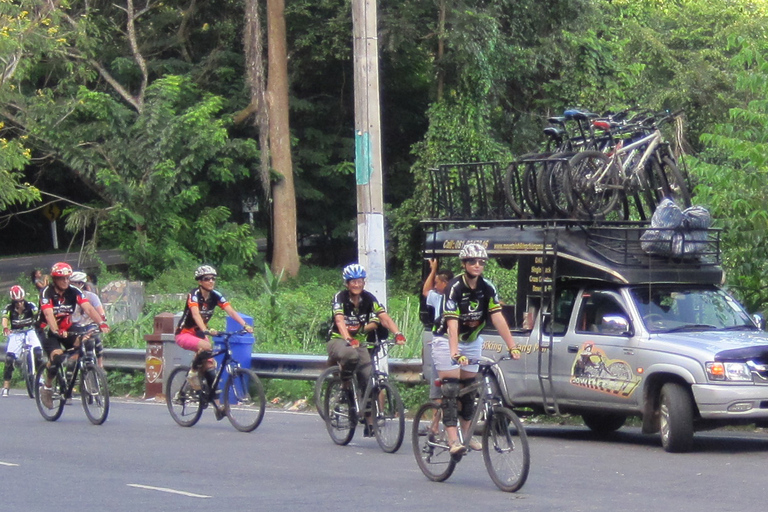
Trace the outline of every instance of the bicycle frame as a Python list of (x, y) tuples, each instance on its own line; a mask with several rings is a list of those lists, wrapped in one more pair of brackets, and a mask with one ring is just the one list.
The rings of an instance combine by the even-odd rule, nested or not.
[(474, 413), (471, 421), (467, 430), (467, 440), (465, 438), (462, 428), (458, 428), (459, 439), (461, 443), (467, 446), (479, 423), (482, 418), (487, 418), (493, 406), (503, 406), (503, 400), (501, 396), (497, 395), (492, 385), (493, 367), (497, 362), (490, 363), (489, 361), (480, 360), (480, 370), (474, 382), (461, 390), (458, 396), (463, 396), (470, 393), (476, 393)]
[[(371, 359), (372, 371), (366, 387), (364, 396), (361, 396), (358, 384), (356, 378), (349, 379), (353, 388), (354, 403), (355, 411), (358, 412), (363, 411), (361, 404), (365, 407), (371, 398), (371, 393), (377, 383), (388, 381), (388, 369), (384, 369), (388, 357), (389, 349), (394, 343), (387, 340), (382, 341), (378, 341), (373, 344), (373, 353)], [(364, 416), (358, 415), (358, 421), (364, 421)], [(357, 368), (354, 373), (357, 375)]]
[[(621, 178), (626, 182), (631, 182), (632, 179), (638, 176), (645, 169), (645, 165), (653, 153), (655, 153), (662, 142), (662, 135), (658, 127), (650, 134), (642, 138), (627, 145), (623, 145), (615, 150), (611, 158), (611, 163), (615, 162), (617, 158), (621, 158)], [(634, 157), (644, 145), (648, 145), (638, 161)], [(622, 159), (623, 155), (629, 155)]]

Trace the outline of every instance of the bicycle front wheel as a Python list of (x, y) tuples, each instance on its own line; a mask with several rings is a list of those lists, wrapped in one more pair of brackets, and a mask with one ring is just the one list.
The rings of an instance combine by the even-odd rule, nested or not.
[(58, 372), (52, 383), (52, 392), (51, 407), (46, 406), (43, 402), (42, 395), (45, 382), (46, 365), (41, 365), (38, 369), (35, 375), (35, 399), (37, 407), (42, 416), (48, 421), (55, 421), (59, 419), (62, 414), (64, 406), (66, 402), (64, 391), (66, 387)]
[(256, 429), (264, 417), (266, 402), (263, 385), (257, 375), (249, 369), (241, 368), (235, 368), (227, 379), (223, 401), (224, 407), (230, 422), (239, 432), (250, 432)]
[(34, 399), (35, 395), (35, 373), (36, 373), (34, 361), (34, 356), (32, 350), (27, 350), (24, 358), (21, 364), (21, 372), (29, 398)]
[(315, 383), (314, 394), (314, 400), (316, 409), (321, 418), (325, 421), (327, 416), (325, 408), (326, 401), (325, 399), (329, 383), (335, 378), (339, 377), (338, 365), (334, 365), (324, 370), (317, 379)]
[(395, 453), (400, 447), (404, 437), (405, 421), (404, 405), (397, 389), (388, 382), (380, 382), (373, 390), (371, 394), (373, 417), (373, 423), (374, 433), (378, 443), (382, 450), (387, 453)]
[(502, 407), (494, 407), (486, 423), (486, 427), (483, 433), (483, 456), (486, 468), (491, 478), (498, 488), (506, 492), (515, 492), (523, 486), (528, 476), (530, 461), (529, 447), (525, 431), (518, 417), (509, 409)]
[(83, 407), (86, 415), (90, 422), (95, 425), (102, 425), (106, 420), (109, 413), (109, 396), (107, 379), (106, 374), (103, 369), (95, 365), (90, 364), (83, 367), (80, 380), (81, 396)]
[(189, 367), (182, 366), (175, 369), (171, 374), (166, 383), (166, 403), (171, 416), (180, 426), (189, 427), (195, 425), (200, 418), (203, 410), (201, 406), (201, 391), (193, 389), (187, 381), (187, 375), (189, 371)]
[(623, 193), (619, 175), (607, 156), (599, 151), (585, 151), (576, 154), (569, 162), (570, 169), (566, 175), (567, 179), (566, 189), (569, 196), (569, 200), (577, 217), (592, 219), (603, 219), (616, 209)]
[(441, 482), (450, 477), (455, 468), (457, 461), (450, 453), (445, 428), (442, 421), (442, 412), (439, 404), (435, 402), (429, 402), (421, 405), (414, 418), (412, 432), (412, 447), (418, 466), (426, 477), (433, 481)]
[(326, 427), (329, 434), (334, 443), (338, 445), (346, 445), (351, 441), (354, 435), (357, 422), (357, 416), (352, 395), (353, 389), (347, 389), (340, 378), (334, 378), (329, 382), (324, 407), (327, 413), (326, 422)]

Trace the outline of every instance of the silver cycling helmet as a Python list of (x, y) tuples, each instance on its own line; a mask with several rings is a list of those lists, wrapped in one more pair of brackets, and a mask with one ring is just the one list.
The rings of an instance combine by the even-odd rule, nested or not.
[(217, 273), (214, 267), (207, 265), (201, 265), (196, 269), (195, 274), (195, 279), (198, 280), (207, 275), (217, 276)]
[(87, 277), (86, 273), (80, 271), (76, 271), (71, 274), (70, 278), (70, 282), (80, 283), (84, 283), (87, 282)]
[(482, 245), (474, 243), (470, 243), (464, 245), (461, 250), (459, 256), (460, 260), (464, 260), (478, 258), (487, 259), (488, 257), (486, 249)]

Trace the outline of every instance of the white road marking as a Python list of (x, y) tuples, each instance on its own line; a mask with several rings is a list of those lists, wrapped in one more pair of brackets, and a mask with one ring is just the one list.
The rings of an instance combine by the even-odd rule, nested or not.
[(167, 488), (152, 486), (137, 484), (126, 484), (131, 487), (143, 489), (152, 490), (191, 497), (198, 498), (211, 498), (212, 496), (197, 494), (184, 491)]
[(4, 462), (0, 462), (1, 467), (2, 466), (6, 466), (15, 467), (19, 466), (19, 464)]

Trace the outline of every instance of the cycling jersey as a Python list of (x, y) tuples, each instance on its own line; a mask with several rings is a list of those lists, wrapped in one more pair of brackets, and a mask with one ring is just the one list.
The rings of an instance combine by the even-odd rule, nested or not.
[(37, 306), (29, 301), (24, 301), (24, 308), (20, 313), (17, 309), (14, 303), (9, 304), (4, 311), (4, 315), (10, 319), (10, 330), (20, 330), (32, 328), (37, 317)]
[(176, 330), (176, 334), (185, 333), (192, 334), (200, 338), (205, 337), (199, 329), (189, 309), (193, 307), (197, 308), (206, 326), (213, 314), (216, 306), (224, 308), (230, 305), (221, 293), (215, 290), (211, 290), (207, 299), (203, 297), (200, 287), (192, 289), (188, 295), (186, 305)]
[(359, 301), (357, 307), (353, 304), (350, 298), (350, 292), (347, 290), (342, 290), (334, 295), (332, 306), (332, 313), (333, 319), (330, 334), (330, 338), (340, 338), (342, 337), (335, 322), (335, 317), (341, 314), (344, 318), (345, 324), (350, 335), (361, 341), (365, 341), (367, 334), (363, 332), (363, 327), (368, 323), (372, 322), (379, 323), (378, 315), (387, 311), (379, 302), (373, 294), (364, 290), (360, 295)]
[[(88, 300), (78, 288), (70, 285), (61, 293), (57, 291), (54, 285), (49, 285), (41, 292), (40, 303), (40, 309), (41, 313), (49, 309), (53, 310), (53, 312), (60, 330), (66, 331), (72, 326), (72, 316), (78, 306), (88, 302)], [(38, 324), (39, 328), (45, 328), (47, 325), (43, 314), (41, 314)]]
[(436, 336), (447, 336), (447, 319), (457, 319), (459, 324), (459, 342), (466, 343), (472, 342), (477, 338), (484, 327), (491, 313), (502, 310), (496, 289), (492, 283), (486, 280), (481, 276), (477, 278), (476, 288), (472, 289), (466, 283), (465, 275), (463, 274), (451, 280), (446, 287), (442, 304), (442, 313), (433, 331)]

